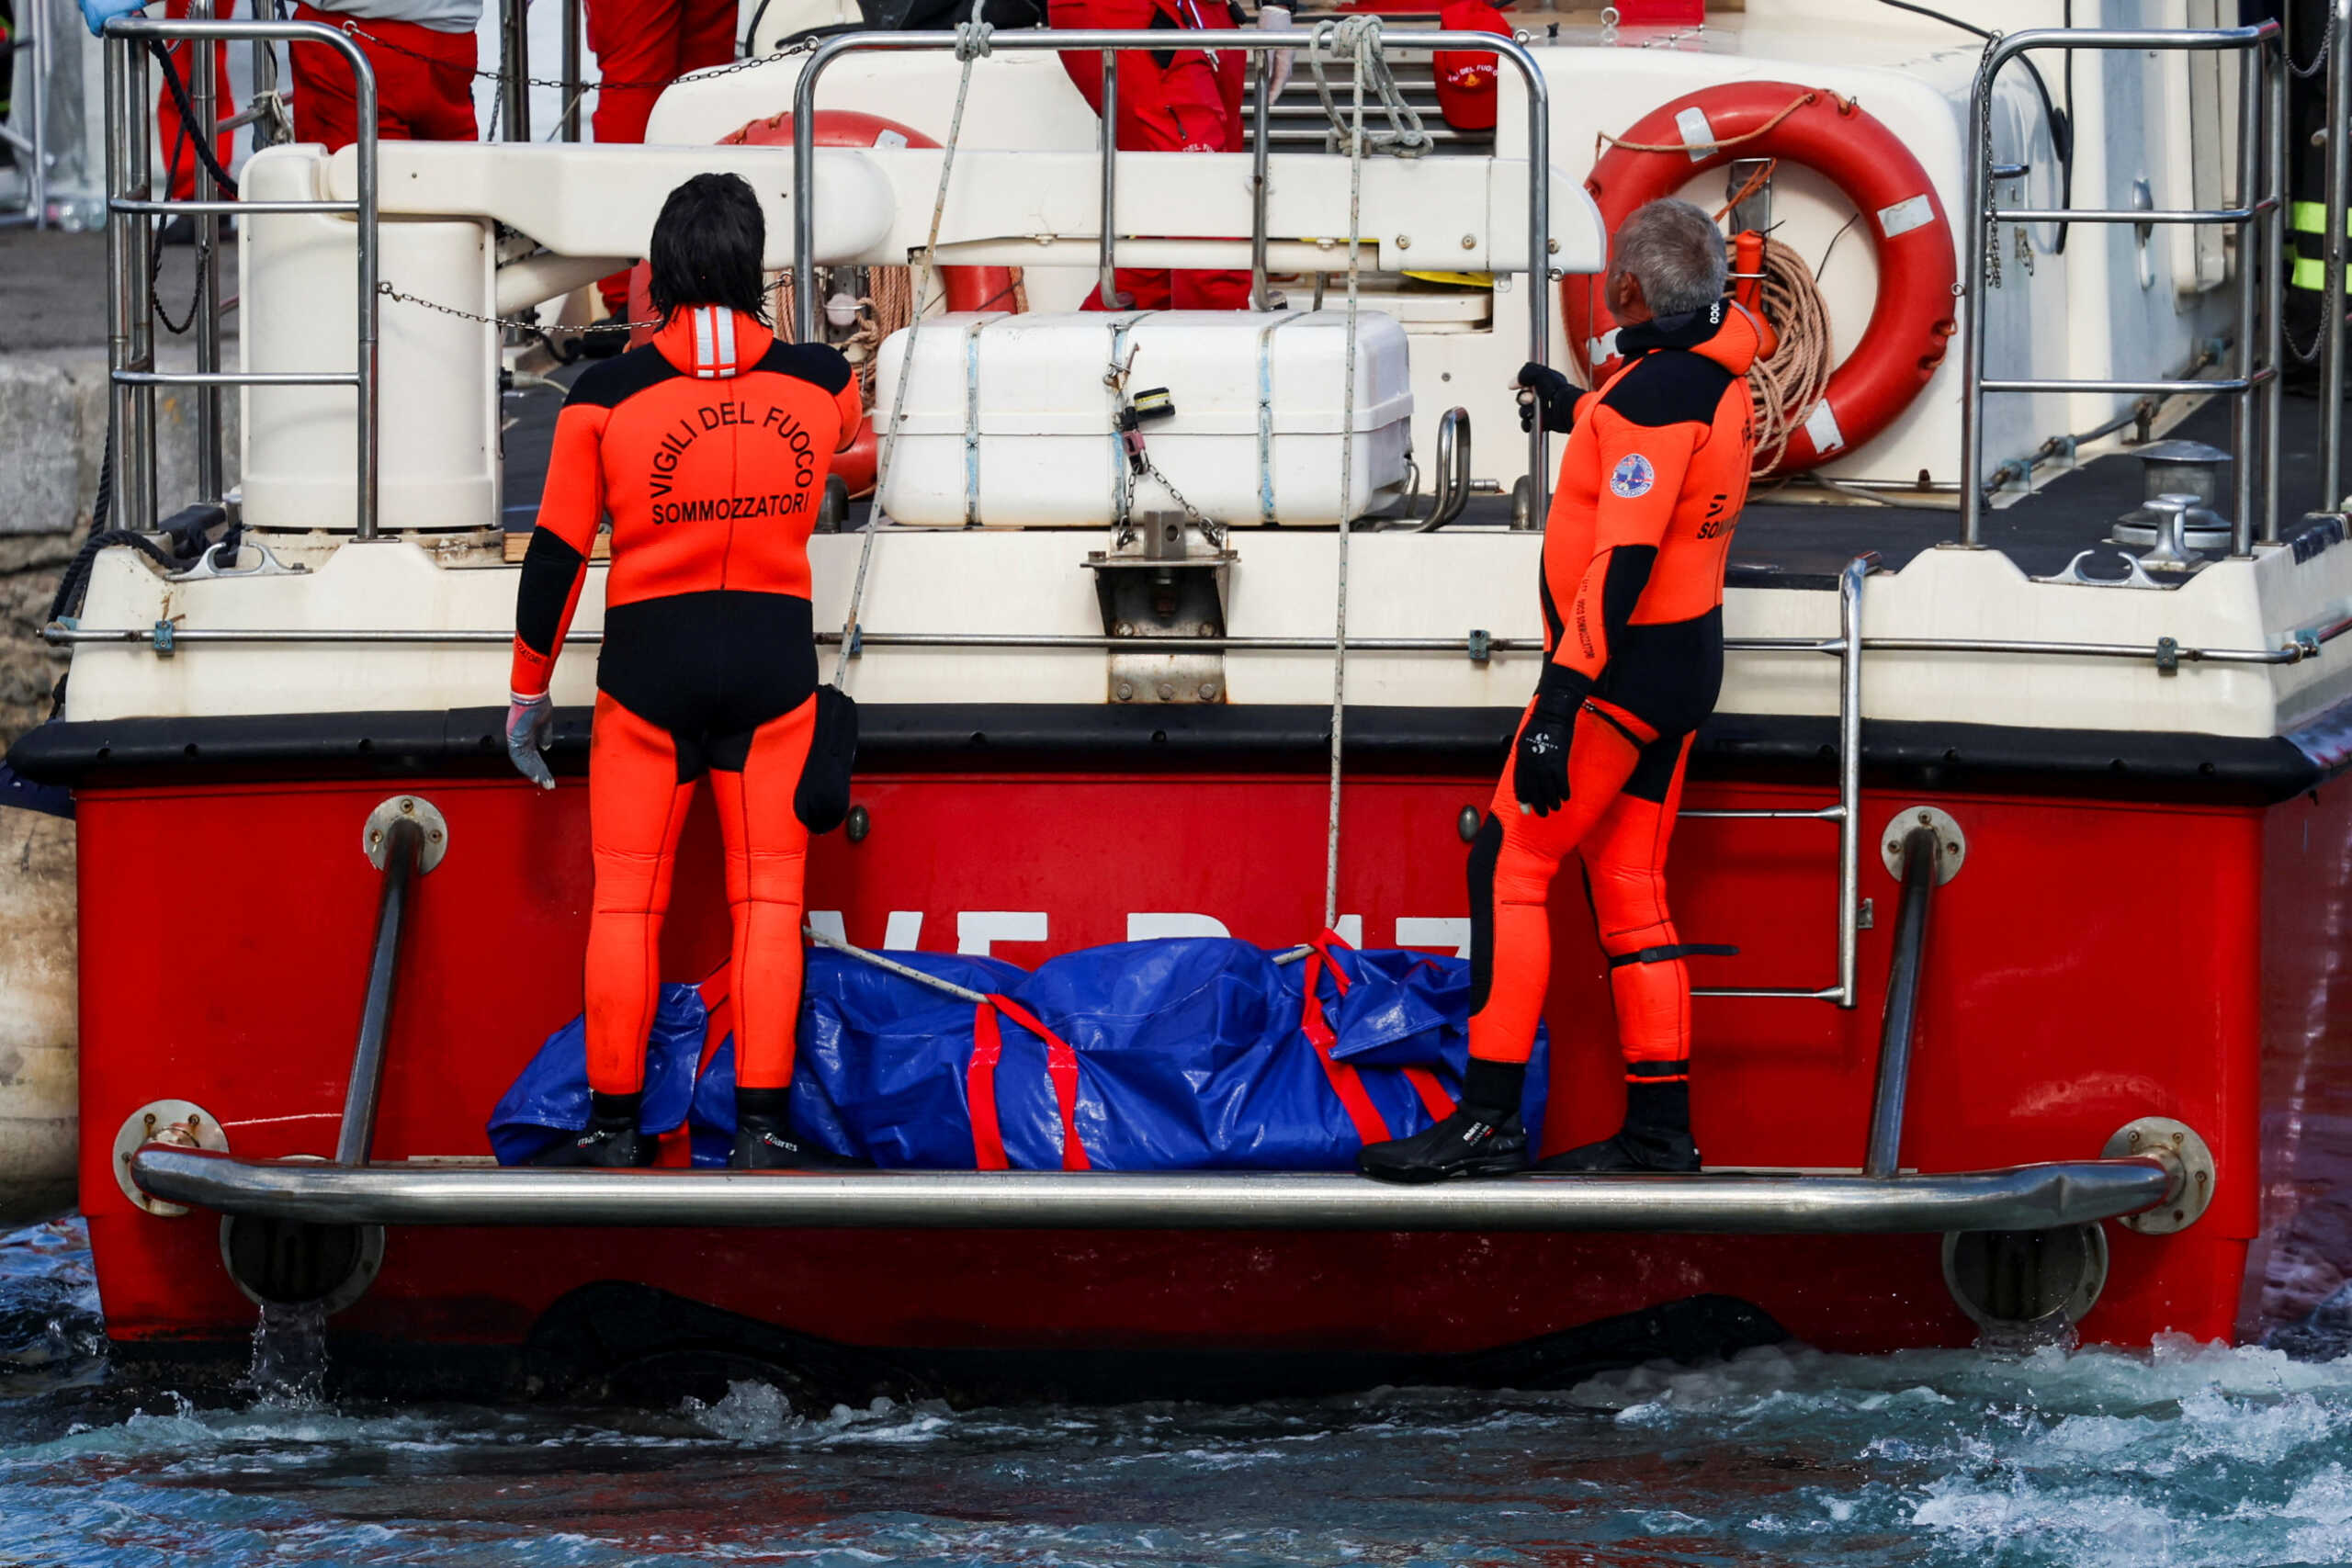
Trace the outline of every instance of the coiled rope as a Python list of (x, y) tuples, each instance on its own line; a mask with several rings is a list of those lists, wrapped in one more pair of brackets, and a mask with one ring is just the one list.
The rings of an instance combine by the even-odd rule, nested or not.
[(1754, 411), (1756, 437), (1750, 474), (1760, 477), (1781, 459), (1790, 438), (1819, 402), (1833, 369), (1829, 321), (1826, 304), (1804, 259), (1792, 246), (1766, 237), (1758, 303), (1780, 340), (1773, 355), (1754, 360), (1747, 374)]

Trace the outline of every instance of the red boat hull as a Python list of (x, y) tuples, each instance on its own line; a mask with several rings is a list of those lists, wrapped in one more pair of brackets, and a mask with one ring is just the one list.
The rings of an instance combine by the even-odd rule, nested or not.
[[(1951, 810), (1968, 836), (1965, 869), (1938, 897), (1903, 1158), (1927, 1172), (2095, 1155), (2118, 1126), (2149, 1113), (2180, 1118), (2209, 1140), (2220, 1171), (2213, 1207), (2180, 1235), (2151, 1239), (2111, 1225), (2112, 1273), (2084, 1338), (2142, 1345), (2157, 1333), (2248, 1337), (2292, 1303), (2248, 1276), (2251, 1245), (2293, 1227), (2296, 1192), (2266, 1178), (2324, 1166), (2335, 1146), (2316, 1134), (2264, 1161), (2264, 1127), (2343, 1076), (2352, 1016), (2327, 1006), (2352, 856), (2352, 786), (2336, 784), (2270, 808), (1977, 795), (1867, 794), (1866, 827), (1926, 803)], [(1473, 1351), (1710, 1292), (1745, 1299), (1812, 1344), (1856, 1352), (1970, 1343), (1976, 1332), (1942, 1285), (1937, 1237), (548, 1231), (395, 1230), (377, 1284), (335, 1321), (339, 1332), (419, 1346), (514, 1347), (565, 1292), (598, 1280), (633, 1280), (788, 1330), (868, 1347)], [(328, 1154), (335, 1137), (379, 885), (360, 856), (360, 823), (393, 785), (375, 780), (85, 787), (80, 793), (83, 1194), (109, 1331), (119, 1342), (243, 1343), (254, 1311), (224, 1274), (212, 1218), (155, 1219), (130, 1205), (109, 1168), (113, 1130), (148, 1100), (184, 1097), (218, 1117), (239, 1155)], [(1294, 942), (1319, 926), (1326, 783), (1314, 775), (862, 775), (871, 835), (821, 840), (810, 856), (810, 908), (840, 910), (852, 941), (880, 946), (892, 914), (921, 913), (921, 946), (954, 947), (961, 914), (1042, 911), (1047, 940), (997, 944), (1016, 962), (1125, 937), (1134, 912), (1201, 913), (1263, 944)], [(546, 1033), (576, 1012), (591, 879), (581, 782), (545, 795), (512, 779), (421, 777), (398, 782), (447, 814), (449, 855), (418, 887), (390, 1043), (376, 1157), (486, 1154), (485, 1115)], [(1862, 889), (1880, 917), (1861, 936), (1860, 1003), (1702, 999), (1697, 1005), (1695, 1130), (1713, 1165), (1859, 1166), (1873, 1077), (1895, 885), (1866, 840)], [(1834, 978), (1835, 829), (1820, 824), (1689, 820), (1672, 860), (1677, 920), (1691, 941), (1737, 942), (1739, 957), (1696, 961), (1702, 985), (1824, 986)], [(1347, 786), (1341, 904), (1372, 946), (1394, 942), (1397, 922), (1465, 914), (1459, 812), (1487, 799), (1487, 779), (1363, 777)], [(1551, 1145), (1606, 1135), (1623, 1105), (1604, 968), (1572, 881), (1556, 899)], [(664, 953), (671, 976), (698, 978), (727, 952), (715, 827), (702, 806), (688, 831)], [(1817, 807), (1828, 797), (1810, 787), (1701, 782), (1687, 806)], [(155, 909), (202, 911), (177, 930)]]

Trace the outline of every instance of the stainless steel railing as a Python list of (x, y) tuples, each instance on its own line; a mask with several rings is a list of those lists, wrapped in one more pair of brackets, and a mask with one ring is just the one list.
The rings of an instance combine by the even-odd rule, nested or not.
[(26, 180), (22, 205), (13, 211), (0, 212), (0, 227), (45, 227), (47, 220), (47, 153), (45, 79), (50, 55), (46, 12), (42, 0), (17, 6), (8, 49), (15, 60), (14, 92), (10, 118), (25, 124), (24, 131), (0, 122), (0, 141), (16, 152), (17, 164)]
[[(2028, 29), (1999, 38), (1988, 48), (1972, 94), (1965, 160), (1966, 219), (1963, 229), (1962, 540), (1966, 547), (1981, 547), (1984, 508), (1983, 400), (1986, 393), (2096, 392), (2120, 394), (2221, 393), (2237, 398), (2232, 438), (2235, 488), (2233, 555), (2250, 555), (2258, 503), (2263, 542), (2277, 542), (2279, 370), (2284, 254), (2284, 73), (2277, 22), (2210, 29)], [(2195, 224), (2233, 228), (2236, 232), (2236, 374), (2210, 380), (1986, 378), (1984, 368), (1987, 232), (2005, 221), (2115, 224)], [(2238, 51), (2243, 54), (2236, 202), (2213, 209), (2004, 209), (1994, 205), (1993, 182), (2023, 174), (2022, 166), (1994, 166), (1990, 143), (1990, 96), (2003, 64), (2035, 50), (2100, 51)], [(2335, 0), (2339, 12), (2352, 7), (2352, 0)], [(2341, 208), (2335, 251), (2341, 251)]]
[[(1856, 1005), (1860, 894), (1860, 888), (1861, 665), (1865, 644), (1861, 635), (1861, 596), (1865, 581), (1877, 558), (1867, 554), (1848, 562), (1839, 578), (1839, 636), (1834, 640), (1805, 645), (1837, 655), (1840, 662), (1838, 753), (1838, 800), (1835, 806), (1810, 811), (1761, 809), (1684, 809), (1680, 816), (1700, 818), (1835, 822), (1838, 828), (1837, 953), (1838, 982), (1829, 987), (1692, 987), (1692, 997), (1826, 1000), (1849, 1010)], [(1776, 639), (1745, 639), (1750, 647), (1786, 647)], [(1726, 649), (1741, 646), (1743, 639), (1725, 638)]]
[[(2352, 222), (2352, 0), (2331, 0), (2327, 37), (2331, 43), (2325, 95), (2325, 185), (2321, 351), (2322, 360), (2322, 410), (2320, 442), (2324, 511), (2341, 512), (2345, 500), (2343, 474), (2343, 411), (2346, 389), (2346, 302), (2347, 261), (2347, 222)], [(2283, 153), (2284, 131), (2281, 127), (2278, 141)]]
[[(109, 356), (117, 494), (113, 515), (119, 527), (151, 532), (156, 524), (154, 389), (181, 385), (199, 389), (199, 500), (218, 501), (222, 486), (220, 390), (239, 387), (336, 386), (352, 388), (356, 395), (355, 537), (367, 542), (379, 537), (378, 191), (377, 85), (372, 66), (358, 42), (340, 29), (317, 23), (128, 17), (109, 21), (105, 32)], [(151, 159), (153, 97), (147, 76), (148, 45), (181, 40), (311, 41), (337, 50), (353, 69), (357, 131), (356, 198), (349, 201), (220, 201), (199, 161), (197, 199), (178, 201), (155, 197)], [(220, 216), (306, 213), (350, 215), (356, 221), (356, 321), (354, 369), (347, 372), (233, 372), (221, 369), (218, 273), (200, 280), (196, 372), (156, 371), (150, 279), (155, 239), (151, 218), (185, 213), (203, 228), (201, 253), (217, 270)], [(194, 83), (205, 91), (190, 93), (200, 120), (213, 116), (212, 50), (192, 49)]]
[[(1528, 289), (1530, 359), (1548, 364), (1551, 254), (1549, 196), (1548, 84), (1531, 52), (1513, 39), (1492, 34), (1415, 30), (1384, 33), (1383, 49), (1428, 54), (1443, 49), (1489, 53), (1517, 69), (1526, 91), (1529, 180)], [(1116, 80), (1107, 65), (1115, 52), (1165, 49), (1167, 34), (1158, 31), (1044, 28), (995, 33), (991, 51), (1102, 51), (1105, 63), (1102, 136), (1103, 220), (1099, 260), (1106, 299), (1112, 291), (1115, 149), (1110, 130)], [(815, 172), (814, 126), (819, 80), (834, 62), (854, 52), (953, 51), (960, 37), (954, 31), (849, 33), (827, 39), (814, 51), (797, 80), (794, 107), (794, 190), (813, 191)], [(794, 204), (794, 325), (797, 338), (810, 342), (816, 335), (814, 202), (801, 199)], [(1307, 34), (1245, 28), (1218, 32), (1216, 47), (1260, 53), (1306, 47)], [(1539, 421), (1529, 436), (1530, 516), (1542, 516), (1548, 500), (1547, 434)], [(1252, 194), (1261, 214), (1266, 190), (1263, 152), (1257, 155)], [(1264, 301), (1262, 282), (1253, 289), (1253, 302)]]

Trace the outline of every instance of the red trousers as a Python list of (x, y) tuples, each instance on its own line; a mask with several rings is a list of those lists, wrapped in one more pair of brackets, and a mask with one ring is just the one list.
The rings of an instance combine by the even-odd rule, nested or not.
[[(477, 51), (475, 35), (446, 33), (407, 22), (369, 18), (352, 19), (303, 4), (297, 6), (295, 18), (339, 28), (350, 19), (365, 37), (356, 37), (374, 69), (378, 89), (377, 135), (383, 140), (472, 141), (480, 135), (471, 96)], [(343, 56), (328, 46), (298, 42), (289, 47), (295, 94), (292, 107), (298, 140), (324, 143), (332, 152), (357, 140), (356, 99), (353, 76)]]
[[(585, 0), (586, 39), (596, 55), (600, 78), (592, 122), (594, 140), (601, 143), (641, 143), (651, 110), (662, 91), (679, 75), (733, 61), (738, 8), (733, 0)], [(601, 288), (607, 308), (616, 315), (627, 312), (628, 274), (624, 270), (602, 280)]]
[[(159, 83), (156, 118), (159, 142), (164, 161), (168, 199), (192, 199), (198, 162), (196, 151), (187, 139), (187, 130), (168, 87)], [(215, 114), (218, 120), (232, 118), (237, 111), (230, 85), (227, 42), (215, 44)], [(183, 39), (170, 46), (172, 61), (182, 83), (193, 91), (193, 44)], [(232, 159), (235, 132), (218, 133), (215, 149), (218, 160), (225, 169)], [(171, 19), (183, 19), (188, 15), (188, 0), (167, 0), (165, 14)], [(233, 14), (233, 0), (223, 0), (213, 7), (215, 17), (225, 19)]]
[[(698, 774), (680, 778), (679, 744), (671, 733), (600, 693), (591, 735), (590, 798), (594, 900), (584, 976), (587, 1061), (592, 1088), (608, 1095), (640, 1089), (645, 1048), (658, 998), (660, 935), (670, 897), (675, 852)], [(815, 697), (753, 730), (741, 769), (708, 769), (725, 850), (727, 892), (733, 918), (732, 985), (740, 1088), (786, 1088), (791, 1079), (803, 977), (803, 887), (808, 833), (793, 804), (814, 732)]]
[(1685, 963), (1668, 951), (1679, 943), (1668, 907), (1664, 871), (1690, 746), (1689, 735), (1657, 737), (1626, 712), (1594, 697), (1576, 715), (1569, 745), (1569, 800), (1544, 818), (1523, 811), (1514, 793), (1515, 747), (1471, 856), (1473, 1001), (1469, 1052), (1486, 1060), (1526, 1061), (1548, 993), (1551, 949), (1548, 894), (1564, 860), (1573, 852), (1582, 858), (1601, 943), (1610, 957), (1612, 996), (1628, 1077), (1650, 1082), (1688, 1077), (1690, 983)]
[[(1198, 47), (1173, 51), (1166, 66), (1152, 53), (1133, 51), (1118, 55), (1115, 146), (1122, 151), (1238, 152), (1246, 145), (1246, 125), (1239, 107), (1247, 65), (1238, 51), (1211, 53)], [(1249, 271), (1120, 269), (1114, 275), (1116, 288), (1137, 309), (1240, 310), (1248, 308), (1250, 280)], [(1086, 28), (1142, 28), (1152, 25), (1154, 0), (1049, 0), (1048, 17), (1054, 27)], [(1060, 55), (1066, 70), (1098, 116), (1101, 110), (1101, 55), (1079, 50)], [(1221, 3), (1184, 7), (1182, 27), (1170, 31), (1171, 43), (1193, 33), (1231, 26)], [(1106, 309), (1097, 288), (1080, 306), (1085, 310)]]

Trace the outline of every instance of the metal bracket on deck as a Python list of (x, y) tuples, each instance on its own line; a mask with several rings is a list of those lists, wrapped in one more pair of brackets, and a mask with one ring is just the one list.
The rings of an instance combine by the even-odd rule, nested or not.
[[(1090, 551), (1084, 564), (1094, 572), (1104, 635), (1113, 638), (1221, 638), (1225, 636), (1227, 573), (1237, 557), (1233, 549), (1211, 542), (1178, 513), (1146, 514), (1120, 532), (1112, 549)], [(1208, 704), (1226, 700), (1222, 647), (1213, 646), (1198, 651), (1109, 651), (1106, 661), (1107, 696), (1118, 704)]]
[(133, 1178), (134, 1157), (139, 1148), (151, 1143), (227, 1154), (229, 1144), (219, 1121), (195, 1103), (183, 1100), (169, 1099), (152, 1101), (129, 1114), (114, 1137), (112, 1168), (118, 1185), (132, 1203), (153, 1216), (174, 1219), (188, 1213), (187, 1207), (154, 1197), (139, 1187)]

